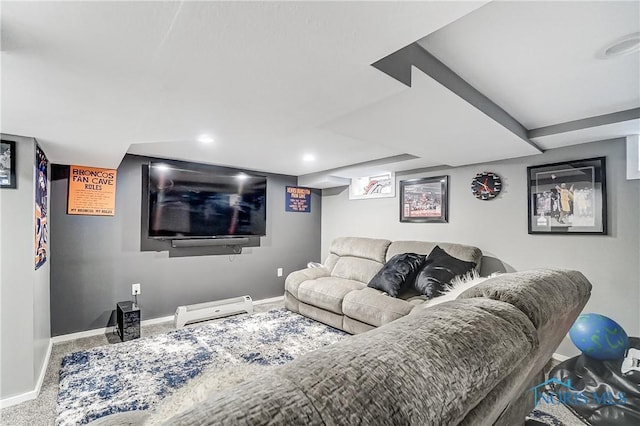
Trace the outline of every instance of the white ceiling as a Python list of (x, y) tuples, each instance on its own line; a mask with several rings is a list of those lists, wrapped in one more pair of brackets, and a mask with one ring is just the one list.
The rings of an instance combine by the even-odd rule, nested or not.
[(638, 53), (607, 59), (597, 58), (598, 52), (608, 44), (625, 35), (640, 31), (640, 1), (501, 1), (491, 3), (419, 41), (421, 45), (470, 84), (508, 112), (528, 129), (532, 129), (634, 108), (640, 106), (640, 57)]
[[(302, 176), (341, 167), (335, 176), (348, 177), (367, 168), (347, 166), (406, 153), (420, 158), (386, 164), (393, 171), (444, 164), (468, 164), (532, 154), (538, 151), (436, 81), (414, 68), (411, 89), (369, 65), (416, 40), (454, 71), (529, 129), (640, 107), (640, 54), (634, 54), (603, 61), (594, 55), (610, 41), (640, 29), (639, 2), (377, 2), (1, 2), (2, 33), (1, 132), (36, 137), (53, 163), (116, 167), (126, 152)], [(539, 146), (546, 148), (590, 141), (599, 132), (587, 130), (563, 137), (545, 136)], [(206, 146), (196, 141), (200, 134), (212, 135), (216, 141)], [(314, 162), (302, 162), (303, 154), (315, 154)]]
[(417, 156), (427, 162), (422, 166), (432, 166), (446, 164), (453, 166), (537, 154), (539, 151), (496, 122), (490, 119), (482, 112), (458, 96), (453, 96), (449, 90), (419, 70), (412, 68), (412, 87), (326, 124), (326, 128), (338, 133), (358, 139), (371, 141), (376, 144), (393, 146), (403, 152)]
[[(371, 63), (470, 12), (485, 2), (363, 2), (35, 2), (2, 2), (2, 132), (36, 136), (53, 162), (115, 167), (132, 143), (132, 153), (159, 155), (297, 175), (386, 156), (396, 151), (328, 133), (316, 127), (320, 124), (402, 90), (406, 87), (371, 67)], [(212, 134), (214, 145), (195, 148), (198, 134)], [(309, 164), (301, 162), (303, 153), (314, 153), (318, 160)]]

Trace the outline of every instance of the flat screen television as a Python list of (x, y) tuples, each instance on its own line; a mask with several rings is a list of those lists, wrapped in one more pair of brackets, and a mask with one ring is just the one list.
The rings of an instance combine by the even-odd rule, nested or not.
[(239, 172), (230, 173), (190, 169), (153, 161), (149, 166), (148, 196), (149, 204), (148, 238), (164, 239), (227, 238), (233, 237), (266, 236), (266, 193), (267, 181), (266, 177)]

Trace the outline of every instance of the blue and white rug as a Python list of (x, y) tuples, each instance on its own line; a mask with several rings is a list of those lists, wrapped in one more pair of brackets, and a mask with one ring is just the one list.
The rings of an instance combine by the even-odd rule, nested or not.
[(222, 370), (243, 365), (265, 366), (282, 365), (307, 352), (343, 340), (348, 334), (284, 309), (276, 309), (268, 312), (232, 318), (215, 323), (173, 331), (166, 334), (72, 353), (63, 358), (60, 376), (56, 425), (86, 424), (96, 419), (116, 413), (137, 410), (152, 410), (159, 402), (209, 367)]
[(554, 426), (584, 426), (585, 424), (566, 407), (552, 394), (547, 393), (546, 398), (540, 398), (535, 408), (527, 417), (547, 425)]

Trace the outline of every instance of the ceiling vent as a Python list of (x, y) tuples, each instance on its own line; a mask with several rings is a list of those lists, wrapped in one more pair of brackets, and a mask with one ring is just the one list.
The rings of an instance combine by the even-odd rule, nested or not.
[(640, 32), (636, 32), (622, 37), (609, 44), (598, 52), (597, 56), (602, 59), (608, 59), (640, 51)]

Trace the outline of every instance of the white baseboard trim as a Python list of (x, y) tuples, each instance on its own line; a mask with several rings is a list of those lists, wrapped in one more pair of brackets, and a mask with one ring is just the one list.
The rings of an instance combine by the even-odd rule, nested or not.
[(174, 315), (173, 315), (162, 317), (146, 320), (141, 321), (141, 326), (153, 325), (162, 323), (166, 322), (170, 322), (174, 320)]
[(265, 299), (257, 300), (253, 301), (253, 303), (257, 305), (271, 303), (282, 301), (284, 300), (284, 294), (283, 296), (279, 296)]
[(559, 354), (558, 353), (554, 353), (552, 356), (552, 359), (557, 360), (555, 361), (563, 362), (569, 359), (570, 357)]
[(36, 386), (36, 394), (39, 395), (45, 378), (46, 373), (49, 363), (52, 351), (53, 342), (50, 337), (46, 354), (44, 358), (39, 377)]
[[(52, 343), (60, 343), (78, 339), (88, 337), (103, 335), (111, 332), (113, 326), (90, 330), (79, 332), (56, 336), (52, 337)], [(174, 319), (174, 315), (140, 321), (142, 326), (153, 325), (175, 320)], [(278, 296), (276, 297), (252, 301), (255, 305), (278, 302), (284, 300), (284, 296)]]
[(104, 328), (96, 329), (73, 333), (51, 337), (54, 344), (65, 342), (82, 338), (95, 336), (99, 335), (106, 334), (114, 327), (106, 327)]
[(43, 361), (38, 379), (34, 390), (0, 400), (0, 409), (2, 409), (22, 403), (31, 400), (36, 399), (40, 393), (44, 380), (48, 366), (52, 350), (53, 343), (53, 339), (49, 339), (49, 342), (46, 354)]
[[(108, 327), (102, 328), (56, 336), (52, 338), (53, 343), (58, 343), (65, 342), (82, 338), (95, 336), (102, 335), (109, 333), (113, 330), (115, 326), (110, 326)], [(169, 316), (157, 318), (146, 320), (141, 321), (141, 326), (153, 325), (166, 322), (173, 321), (174, 317), (173, 315)]]
[(37, 394), (36, 389), (28, 392), (11, 397), (0, 400), (0, 409), (8, 408), (9, 407), (37, 398)]

